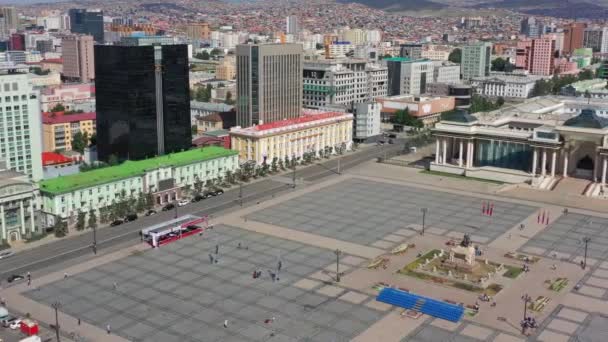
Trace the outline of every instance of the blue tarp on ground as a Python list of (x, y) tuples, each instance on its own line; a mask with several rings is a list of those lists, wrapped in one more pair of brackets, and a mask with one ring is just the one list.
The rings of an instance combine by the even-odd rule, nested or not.
[(453, 322), (457, 322), (461, 320), (464, 313), (464, 306), (453, 304), (393, 288), (383, 288), (375, 300), (407, 309), (415, 309), (420, 312), (428, 315)]

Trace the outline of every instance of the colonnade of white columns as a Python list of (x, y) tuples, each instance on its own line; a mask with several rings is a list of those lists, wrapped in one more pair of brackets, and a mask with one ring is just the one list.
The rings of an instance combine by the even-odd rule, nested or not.
[[(457, 159), (459, 167), (463, 167), (469, 168), (473, 167), (473, 163), (474, 145), (472, 140), (460, 138), (441, 137), (437, 137), (435, 155), (435, 163), (438, 164), (444, 165), (448, 164), (449, 159), (452, 159), (453, 152), (448, 156), (449, 146), (453, 149), (458, 146), (458, 155)], [(465, 154), (464, 145), (466, 140), (466, 152)], [(455, 144), (458, 140), (458, 145)]]
[[(538, 162), (539, 154), (540, 154), (541, 163), (540, 164), (540, 176), (547, 176), (547, 172), (548, 170), (551, 177), (555, 177), (556, 173), (557, 163), (557, 150), (543, 147), (533, 147), (533, 153), (532, 168), (531, 172), (533, 177), (537, 175)], [(551, 153), (551, 161), (550, 168), (551, 169), (547, 170), (548, 163), (549, 153)], [(567, 156), (564, 162), (567, 163)], [(563, 172), (566, 174), (567, 170)]]

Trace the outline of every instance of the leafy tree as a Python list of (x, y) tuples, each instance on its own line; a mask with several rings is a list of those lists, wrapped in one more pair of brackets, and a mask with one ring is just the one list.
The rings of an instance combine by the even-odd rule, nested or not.
[(582, 71), (578, 74), (578, 79), (581, 80), (589, 80), (594, 78), (594, 74), (592, 70), (587, 69)]
[(147, 201), (144, 193), (143, 192), (139, 192), (135, 206), (135, 210), (138, 212), (143, 212), (146, 208), (146, 201)]
[(503, 97), (499, 97), (496, 102), (496, 104), (498, 107), (502, 107), (505, 103), (505, 99)]
[(271, 172), (275, 173), (278, 172), (278, 158), (276, 157), (274, 157), (271, 162)]
[(72, 142), (72, 148), (73, 150), (78, 152), (83, 153), (84, 149), (88, 146), (88, 133), (86, 132), (83, 133), (79, 131), (73, 135)]
[(222, 51), (220, 49), (216, 48), (214, 48), (213, 50), (212, 48), (210, 55), (214, 57), (222, 54)]
[(502, 58), (503, 57), (498, 57), (491, 62), (492, 66), (491, 67), (492, 71), (503, 72), (512, 72), (515, 68), (515, 66), (509, 62), (509, 61)]
[(85, 229), (85, 213), (81, 211), (79, 211), (77, 217), (76, 229), (79, 231), (81, 231)]
[(91, 229), (96, 228), (97, 228), (97, 217), (95, 212), (96, 211), (92, 209), (89, 211), (88, 218), (88, 223), (87, 228)]
[(204, 60), (208, 60), (210, 59), (210, 55), (207, 51), (203, 50), (202, 52), (196, 54), (195, 57), (198, 59)]
[(68, 234), (67, 223), (60, 218), (56, 216), (56, 221), (53, 229), (54, 231), (54, 235), (59, 238), (64, 237)]
[(95, 146), (97, 143), (97, 134), (95, 133), (93, 133), (89, 139), (89, 146)]
[(462, 52), (460, 48), (456, 48), (449, 54), (448, 59), (451, 62), (461, 64)]
[(214, 180), (212, 179), (208, 179), (205, 183), (205, 188), (210, 189), (214, 187)]
[(285, 170), (285, 166), (283, 160), (284, 159), (278, 159), (278, 165), (279, 169), (284, 170)]
[(65, 106), (63, 104), (59, 103), (58, 103), (49, 111), (54, 112), (64, 112), (65, 110)]
[(423, 123), (419, 120), (411, 115), (408, 108), (406, 108), (402, 110), (398, 110), (395, 114), (395, 122), (402, 125), (417, 128), (421, 128), (423, 127)]
[(119, 161), (117, 156), (113, 154), (111, 154), (108, 159), (108, 163), (110, 166), (114, 166), (119, 164)]
[(472, 96), (470, 112), (473, 113), (491, 111), (500, 108), (504, 103), (504, 99), (499, 98), (496, 103), (493, 102), (483, 97), (476, 95)]
[(105, 223), (109, 221), (109, 216), (110, 208), (107, 206), (106, 206), (99, 209), (100, 218), (100, 222), (103, 223)]
[(197, 193), (201, 193), (203, 190), (204, 183), (202, 182), (198, 176), (197, 176), (195, 180), (194, 185), (193, 185), (196, 192)]
[(287, 156), (284, 157), (284, 162), (285, 168), (287, 168), (291, 167), (291, 163), (289, 157)]
[(225, 104), (229, 105), (233, 105), (235, 104), (235, 100), (232, 99), (232, 93), (229, 91), (227, 91), (225, 100)]
[(197, 136), (198, 130), (197, 125), (192, 125), (191, 128), (191, 135), (195, 136), (196, 134)]
[(145, 194), (146, 201), (145, 202), (145, 208), (146, 210), (150, 210), (154, 208), (155, 202), (154, 196), (153, 196), (152, 192), (149, 192)]
[(229, 170), (227, 170), (225, 174), (225, 181), (229, 184), (235, 184), (235, 181), (233, 172)]

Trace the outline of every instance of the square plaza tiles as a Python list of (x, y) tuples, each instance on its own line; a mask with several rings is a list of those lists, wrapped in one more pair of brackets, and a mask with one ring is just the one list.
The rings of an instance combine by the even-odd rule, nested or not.
[(585, 245), (582, 241), (583, 237), (589, 237), (590, 241), (588, 247), (587, 255), (589, 259), (596, 260), (602, 259), (608, 251), (608, 219), (573, 213), (561, 216), (546, 228), (529, 240), (522, 246), (521, 251), (528, 253), (547, 256), (551, 256), (555, 254), (558, 258), (578, 261), (574, 259), (583, 255), (584, 251)]
[(469, 233), (479, 242), (488, 243), (532, 214), (537, 208), (524, 205), (497, 201), (493, 201), (494, 209), (492, 217), (482, 215), (483, 200), (479, 198), (360, 179), (352, 178), (318, 191), (309, 193), (248, 215), (248, 219), (365, 245), (369, 245), (398, 230), (413, 225), (420, 225), (422, 220), (421, 208), (427, 208), (426, 225), (430, 232), (442, 234)]
[[(309, 341), (313, 342), (348, 341), (366, 329), (387, 313), (368, 306), (373, 297), (357, 302), (339, 299), (337, 295), (319, 291), (325, 284), (311, 280), (304, 282), (307, 276), (334, 264), (335, 256), (331, 251), (219, 224), (215, 229), (206, 232), (203, 237), (197, 236), (181, 240), (163, 247), (125, 258), (58, 281), (26, 293), (28, 297), (48, 305), (56, 301), (62, 302), (61, 311), (104, 329), (109, 323), (113, 333), (132, 341), (160, 342), (229, 341), (251, 342), (256, 341)], [(272, 282), (267, 270), (277, 270), (279, 259), (282, 263), (279, 282)], [(216, 244), (219, 248), (217, 264), (210, 262), (209, 254), (215, 255)], [(252, 274), (255, 269), (264, 271), (261, 279), (253, 279)], [(228, 327), (224, 328), (224, 320), (228, 320)]]

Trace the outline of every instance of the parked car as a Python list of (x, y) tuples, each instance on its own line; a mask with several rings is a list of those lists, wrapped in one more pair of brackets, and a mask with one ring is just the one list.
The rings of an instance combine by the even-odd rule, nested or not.
[(175, 208), (175, 205), (172, 203), (170, 203), (166, 205), (162, 208), (162, 211), (167, 211), (171, 210)]
[(14, 252), (10, 250), (6, 250), (8, 251), (4, 251), (0, 252), (0, 259), (4, 259), (10, 257), (14, 255)]
[(145, 216), (149, 216), (153, 215), (157, 213), (155, 210), (151, 209), (149, 210), (145, 213)]
[(396, 134), (389, 134), (388, 137), (391, 138), (397, 138)]
[(21, 275), (13, 274), (7, 278), (7, 282), (11, 283), (17, 281), (22, 280), (25, 278)]
[(129, 213), (131, 214), (126, 214), (128, 215), (124, 218), (124, 222), (128, 222), (133, 221), (138, 219), (138, 215), (135, 213)]
[(194, 202), (198, 202), (207, 198), (208, 198), (208, 196), (201, 194), (196, 194), (192, 199), (191, 201), (194, 203)]
[(188, 200), (182, 199), (183, 200), (179, 200), (177, 204), (178, 204), (179, 208), (180, 207), (184, 206), (190, 203)]
[(394, 144), (394, 140), (393, 139), (389, 139), (388, 142), (390, 144)]
[(124, 223), (124, 221), (120, 219), (118, 219), (116, 220), (112, 222), (111, 222), (110, 226), (116, 226), (120, 225)]
[(223, 194), (223, 190), (221, 189), (216, 189), (209, 191), (209, 195), (214, 196), (215, 196)]
[(17, 318), (17, 317), (10, 315), (8, 315), (4, 317), (0, 320), (0, 322), (4, 328), (5, 326), (5, 328), (10, 326), (11, 323), (18, 319)]
[(21, 325), (22, 320), (23, 319), (19, 318), (10, 323), (9, 328), (13, 330), (19, 329)]

